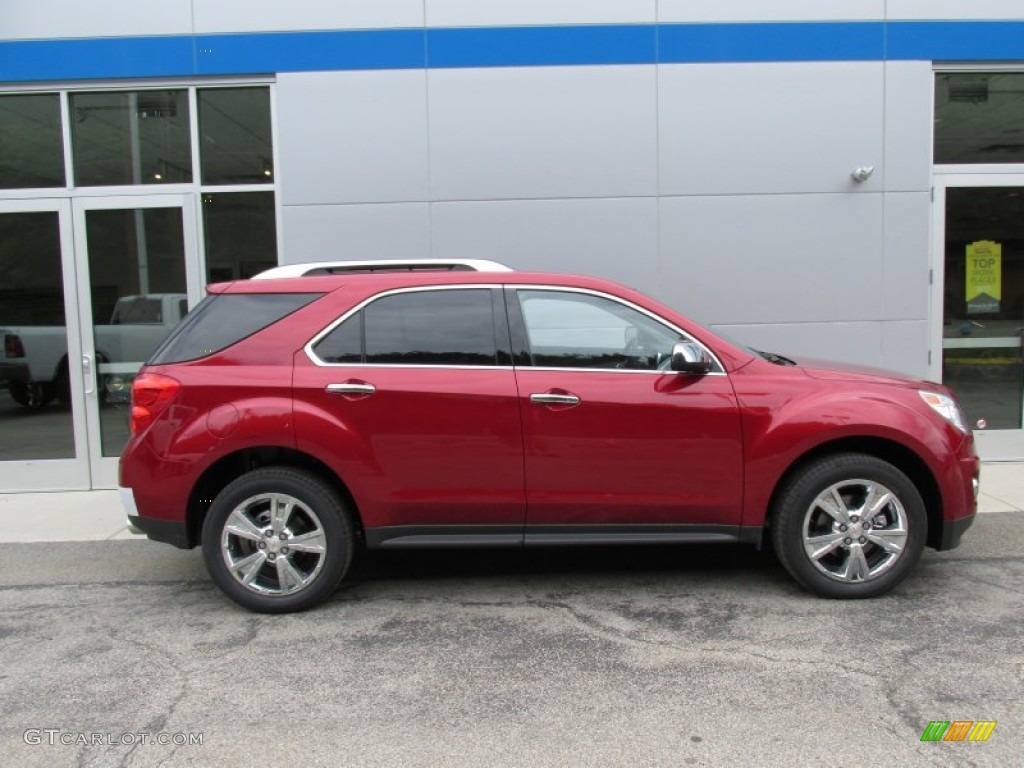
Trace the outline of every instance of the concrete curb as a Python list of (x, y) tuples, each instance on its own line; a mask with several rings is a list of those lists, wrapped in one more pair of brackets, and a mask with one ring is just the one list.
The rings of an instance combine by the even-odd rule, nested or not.
[[(128, 531), (124, 512), (117, 492), (109, 490), (72, 492), (0, 493), (0, 543), (11, 543), (145, 539)], [(1024, 463), (1010, 462), (983, 463), (979, 504), (979, 513), (1024, 511)]]

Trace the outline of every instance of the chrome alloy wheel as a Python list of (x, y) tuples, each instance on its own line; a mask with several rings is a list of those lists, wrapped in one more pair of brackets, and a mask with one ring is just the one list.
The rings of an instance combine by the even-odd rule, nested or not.
[(807, 557), (817, 570), (836, 581), (850, 583), (871, 581), (893, 567), (904, 552), (908, 535), (907, 513), (902, 502), (890, 489), (878, 482), (864, 479), (849, 479), (829, 486), (815, 498), (805, 513), (802, 526), (803, 547)]
[(326, 554), (326, 537), (320, 520), (311, 508), (292, 496), (280, 493), (264, 493), (247, 498), (231, 511), (222, 530), (221, 551), (229, 573), (248, 590), (265, 596), (283, 596), (299, 592), (314, 582), (324, 565)]

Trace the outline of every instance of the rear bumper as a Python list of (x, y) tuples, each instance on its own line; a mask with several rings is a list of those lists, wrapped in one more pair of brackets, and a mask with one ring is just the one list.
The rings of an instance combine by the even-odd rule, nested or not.
[(143, 517), (138, 513), (132, 488), (119, 487), (119, 494), (127, 515), (127, 521), (130, 528), (136, 529), (147, 536), (151, 540), (172, 545), (184, 549), (192, 548), (188, 539), (187, 528), (185, 522), (176, 522), (150, 517)]
[(30, 379), (30, 373), (28, 365), (24, 363), (20, 363), (0, 362), (0, 381), (4, 380), (13, 382), (28, 383)]
[(129, 515), (127, 517), (129, 525), (138, 529), (153, 541), (170, 544), (183, 549), (191, 548), (188, 538), (185, 524), (145, 517)]

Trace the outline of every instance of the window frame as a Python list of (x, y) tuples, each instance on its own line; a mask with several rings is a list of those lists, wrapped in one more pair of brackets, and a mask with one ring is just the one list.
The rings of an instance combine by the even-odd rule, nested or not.
[[(501, 285), (488, 283), (484, 284), (466, 284), (435, 286), (416, 286), (387, 290), (366, 298), (347, 310), (312, 337), (303, 347), (306, 356), (315, 366), (327, 368), (458, 369), (471, 370), (512, 370), (511, 344), (503, 297), (500, 293)], [(396, 295), (456, 290), (485, 290), (490, 294), (496, 347), (495, 365), (485, 365), (442, 363), (341, 362), (331, 362), (321, 359), (316, 353), (314, 347), (338, 327), (374, 303)], [(363, 355), (365, 358), (365, 316), (363, 326)]]
[(554, 366), (536, 366), (532, 364), (533, 356), (518, 294), (521, 291), (546, 291), (587, 295), (612, 301), (646, 316), (681, 336), (680, 341), (690, 341), (698, 344), (713, 360), (713, 368), (705, 376), (726, 376), (726, 371), (718, 356), (704, 343), (685, 330), (657, 314), (626, 299), (598, 290), (566, 286), (517, 284), (505, 286), (510, 329), (517, 368), (535, 371), (565, 371), (599, 373), (643, 374), (659, 376), (679, 374), (673, 370)]

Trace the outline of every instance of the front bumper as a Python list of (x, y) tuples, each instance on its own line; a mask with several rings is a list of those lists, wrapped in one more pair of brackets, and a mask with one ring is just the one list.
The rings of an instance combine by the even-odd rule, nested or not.
[(947, 550), (955, 548), (959, 546), (962, 535), (969, 529), (974, 522), (976, 517), (975, 514), (971, 516), (957, 519), (944, 521), (942, 532), (941, 550)]

